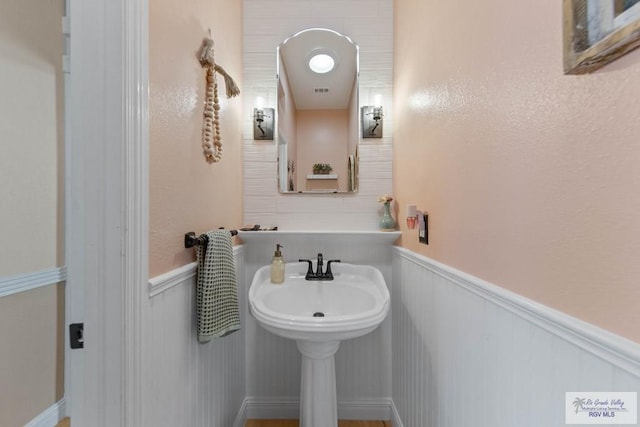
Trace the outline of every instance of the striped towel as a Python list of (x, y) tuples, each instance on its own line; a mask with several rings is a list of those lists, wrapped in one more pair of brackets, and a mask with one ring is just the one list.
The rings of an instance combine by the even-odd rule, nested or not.
[(205, 244), (196, 247), (198, 264), (197, 273), (197, 329), (199, 342), (205, 343), (216, 337), (222, 337), (240, 329), (240, 325), (236, 278), (233, 251), (230, 232), (226, 230), (216, 230), (200, 235)]

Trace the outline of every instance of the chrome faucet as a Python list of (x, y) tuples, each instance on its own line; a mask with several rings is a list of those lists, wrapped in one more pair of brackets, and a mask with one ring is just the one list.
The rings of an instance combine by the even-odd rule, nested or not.
[(334, 278), (333, 274), (331, 270), (331, 263), (341, 261), (336, 259), (328, 261), (326, 271), (323, 272), (323, 268), (324, 262), (322, 253), (318, 253), (317, 258), (317, 263), (316, 272), (313, 272), (312, 261), (308, 259), (299, 259), (299, 262), (308, 262), (308, 267), (307, 272), (305, 276), (305, 280), (333, 280)]

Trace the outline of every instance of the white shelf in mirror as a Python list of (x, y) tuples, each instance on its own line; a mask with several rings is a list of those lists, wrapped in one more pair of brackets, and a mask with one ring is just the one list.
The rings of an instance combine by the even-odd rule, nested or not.
[(323, 180), (338, 179), (338, 175), (336, 174), (310, 174), (306, 175), (306, 178), (310, 180)]

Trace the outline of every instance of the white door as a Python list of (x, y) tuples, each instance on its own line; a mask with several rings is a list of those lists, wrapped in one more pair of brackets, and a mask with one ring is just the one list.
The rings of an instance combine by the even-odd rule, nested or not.
[(80, 322), (84, 323), (84, 349), (68, 351), (67, 400), (72, 426), (142, 427), (141, 412), (142, 353), (141, 342), (141, 310), (147, 282), (147, 202), (148, 198), (147, 131), (147, 0), (69, 0), (70, 29), (69, 88), (67, 92), (68, 118), (67, 187), (68, 302), (67, 323)]

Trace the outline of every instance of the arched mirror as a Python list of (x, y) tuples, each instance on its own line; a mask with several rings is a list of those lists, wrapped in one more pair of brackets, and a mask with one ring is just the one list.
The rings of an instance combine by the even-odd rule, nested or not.
[(358, 98), (359, 48), (348, 37), (332, 30), (315, 28), (302, 31), (286, 39), (277, 49), (278, 97), (277, 113), (279, 176), (279, 191), (283, 193), (340, 193), (357, 191), (359, 125)]

